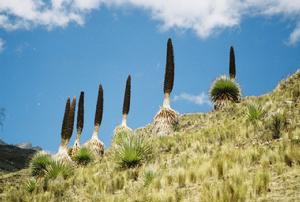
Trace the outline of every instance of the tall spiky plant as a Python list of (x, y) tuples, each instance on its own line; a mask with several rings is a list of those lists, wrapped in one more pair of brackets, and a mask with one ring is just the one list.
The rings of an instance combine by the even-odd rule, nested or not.
[(77, 132), (76, 139), (73, 146), (72, 151), (72, 156), (75, 155), (80, 148), (80, 137), (83, 129), (84, 123), (84, 94), (83, 90), (80, 94), (79, 103), (78, 103), (77, 120)]
[(91, 150), (95, 155), (96, 157), (103, 154), (104, 152), (104, 146), (103, 142), (100, 141), (98, 137), (99, 129), (102, 121), (103, 111), (103, 88), (101, 84), (100, 83), (98, 91), (98, 95), (96, 109), (94, 123), (94, 130), (91, 139), (87, 142), (86, 142), (84, 146)]
[(154, 122), (153, 133), (155, 134), (162, 135), (166, 135), (174, 131), (174, 126), (178, 121), (178, 113), (171, 108), (170, 103), (170, 95), (173, 89), (174, 83), (174, 71), (175, 67), (174, 62), (174, 57), (172, 41), (169, 37), (167, 44), (167, 48), (166, 65), (165, 69), (164, 88), (164, 96), (163, 105), (160, 110), (156, 115), (154, 118)]
[(69, 142), (72, 135), (74, 122), (74, 116), (76, 104), (76, 98), (74, 97), (72, 101), (72, 103), (70, 103), (70, 98), (68, 97), (66, 104), (65, 109), (62, 126), (61, 133), (61, 141), (58, 152), (54, 157), (58, 160), (61, 161), (71, 162), (72, 161), (69, 155), (68, 154), (68, 149), (67, 147)]
[(217, 110), (221, 110), (225, 108), (231, 103), (237, 103), (240, 101), (241, 97), (241, 90), (238, 84), (236, 81), (225, 76), (220, 76), (222, 77), (219, 77), (214, 81), (212, 85), (209, 93), (211, 100), (214, 104), (214, 109)]
[(174, 71), (175, 67), (174, 62), (174, 57), (172, 41), (169, 37), (167, 44), (167, 48), (166, 65), (165, 69), (164, 86), (164, 98), (163, 107), (168, 108), (170, 108), (170, 93), (172, 92), (174, 83)]
[(235, 57), (234, 49), (231, 45), (230, 49), (229, 64), (229, 73), (230, 79), (235, 79), (236, 74), (236, 70)]
[[(131, 91), (131, 77), (130, 75), (127, 77), (125, 90), (123, 103), (122, 114), (122, 121), (121, 125), (117, 126), (114, 130), (114, 136), (117, 136), (128, 132), (132, 132), (132, 129), (127, 126), (127, 117), (129, 113), (130, 109)], [(115, 137), (114, 140), (115, 143), (115, 139), (119, 137)]]
[(126, 84), (124, 96), (123, 106), (122, 115), (122, 123), (121, 125), (126, 128), (127, 128), (127, 117), (129, 113), (130, 108), (131, 92), (131, 76), (129, 75), (127, 79)]

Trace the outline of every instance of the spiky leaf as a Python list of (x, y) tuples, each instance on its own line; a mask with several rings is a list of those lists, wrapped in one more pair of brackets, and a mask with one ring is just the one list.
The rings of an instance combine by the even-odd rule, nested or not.
[(229, 74), (231, 79), (234, 79), (236, 75), (236, 71), (235, 58), (234, 49), (231, 45), (230, 49), (230, 53), (229, 66)]
[(102, 120), (103, 112), (103, 89), (101, 84), (100, 83), (98, 91), (98, 95), (96, 109), (94, 124), (95, 126), (97, 126), (95, 125), (100, 126)]
[(164, 88), (164, 93), (171, 93), (172, 89), (173, 89), (174, 79), (174, 59), (173, 48), (172, 41), (169, 37), (167, 44), (167, 48), (166, 65), (165, 71)]
[(128, 114), (130, 109), (130, 105), (131, 93), (131, 76), (129, 75), (126, 82), (125, 94), (124, 95), (123, 110), (123, 114)]
[(84, 125), (84, 94), (83, 90), (80, 94), (79, 102), (78, 105), (77, 120), (77, 132), (80, 133), (81, 133)]

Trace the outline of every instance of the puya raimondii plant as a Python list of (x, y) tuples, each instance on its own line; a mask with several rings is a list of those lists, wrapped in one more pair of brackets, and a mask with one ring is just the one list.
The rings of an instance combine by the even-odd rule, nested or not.
[(226, 76), (221, 76), (216, 79), (213, 83), (209, 92), (212, 103), (213, 102), (215, 111), (216, 110), (221, 110), (225, 108), (229, 103), (236, 103), (240, 101), (241, 97), (241, 90), (239, 86), (235, 80), (236, 72), (235, 58), (234, 51), (233, 47), (230, 48), (229, 65), (229, 78)]
[(72, 156), (74, 156), (80, 148), (80, 139), (82, 132), (84, 124), (84, 93), (83, 90), (80, 94), (79, 103), (78, 103), (77, 120), (77, 133), (75, 141), (71, 152)]
[(164, 96), (163, 105), (155, 116), (154, 119), (153, 134), (160, 135), (167, 135), (175, 131), (173, 126), (178, 123), (179, 114), (174, 110), (171, 108), (170, 103), (170, 95), (173, 89), (174, 83), (174, 72), (175, 68), (174, 61), (174, 57), (172, 41), (171, 39), (168, 39), (167, 46), (166, 66), (165, 68), (164, 89)]
[(126, 81), (126, 85), (125, 90), (123, 103), (122, 114), (122, 121), (121, 125), (117, 126), (114, 131), (114, 134), (115, 136), (121, 134), (122, 132), (123, 131), (128, 132), (132, 132), (132, 130), (131, 128), (127, 126), (127, 117), (129, 113), (130, 109), (131, 95), (131, 76), (129, 75)]
[(58, 152), (57, 153), (54, 157), (57, 161), (68, 162), (72, 162), (72, 161), (68, 153), (68, 149), (67, 147), (73, 132), (74, 119), (76, 103), (76, 97), (74, 97), (72, 101), (72, 103), (70, 103), (70, 98), (68, 98), (66, 103), (64, 115), (61, 132), (61, 141)]
[(99, 86), (98, 92), (98, 96), (97, 100), (95, 116), (94, 123), (94, 130), (91, 139), (87, 141), (84, 145), (84, 147), (88, 148), (94, 155), (96, 157), (101, 157), (104, 153), (104, 145), (102, 141), (98, 138), (99, 129), (102, 121), (103, 113), (103, 105), (104, 101), (103, 96), (103, 88), (101, 84)]

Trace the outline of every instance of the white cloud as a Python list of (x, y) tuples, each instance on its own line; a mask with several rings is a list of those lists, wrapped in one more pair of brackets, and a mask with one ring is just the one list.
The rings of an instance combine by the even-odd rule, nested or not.
[(289, 43), (292, 45), (298, 43), (300, 40), (300, 23), (298, 23), (298, 25), (295, 29), (291, 34), (289, 38)]
[(193, 95), (186, 93), (182, 93), (178, 95), (175, 95), (174, 100), (174, 101), (178, 101), (181, 100), (190, 102), (198, 105), (202, 105), (206, 104), (207, 105), (211, 105), (211, 103), (208, 97), (208, 95), (203, 92), (201, 94), (197, 95)]
[(48, 28), (59, 27), (64, 27), (71, 23), (84, 24), (86, 15), (93, 10), (98, 9), (102, 6), (121, 8), (130, 6), (148, 11), (153, 19), (160, 22), (163, 29), (192, 29), (201, 38), (206, 38), (219, 31), (237, 26), (246, 18), (256, 16), (270, 17), (275, 16), (282, 16), (288, 23), (297, 24), (289, 37), (289, 43), (294, 44), (300, 41), (300, 0), (211, 0), (207, 1), (203, 0), (0, 0), (0, 27), (9, 30), (13, 30), (22, 28), (27, 29), (37, 26), (44, 26)]
[(5, 47), (5, 42), (1, 37), (0, 40), (0, 53), (2, 53), (4, 51)]

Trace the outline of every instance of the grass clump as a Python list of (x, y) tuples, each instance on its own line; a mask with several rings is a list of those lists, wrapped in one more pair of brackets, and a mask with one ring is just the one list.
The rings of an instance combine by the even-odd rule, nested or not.
[(144, 175), (144, 186), (146, 186), (150, 185), (155, 177), (156, 176), (154, 172), (150, 170), (149, 170), (145, 172)]
[(36, 179), (32, 178), (34, 179), (29, 179), (25, 185), (25, 188), (27, 192), (32, 193), (37, 187), (38, 186), (37, 183)]
[(59, 176), (61, 176), (65, 179), (66, 179), (73, 174), (73, 169), (71, 165), (60, 161), (53, 161), (47, 168), (46, 174), (46, 178), (49, 179), (55, 179)]
[(261, 120), (263, 117), (265, 113), (261, 106), (259, 105), (253, 104), (251, 104), (247, 106), (248, 111), (247, 114), (247, 120), (249, 123), (256, 124), (256, 122)]
[(269, 183), (270, 181), (270, 177), (267, 171), (263, 170), (263, 171), (258, 172), (255, 176), (253, 180), (253, 188), (256, 194), (259, 195), (266, 193), (268, 190)]
[(151, 147), (149, 143), (139, 136), (131, 135), (127, 137), (122, 139), (119, 145), (117, 145), (115, 156), (118, 164), (122, 167), (131, 168), (131, 167), (135, 167), (141, 164), (142, 162), (143, 161), (147, 159), (151, 153)]
[(30, 165), (31, 171), (31, 175), (33, 176), (40, 177), (44, 176), (47, 168), (52, 162), (53, 161), (50, 155), (43, 153), (37, 153), (32, 159)]
[(210, 90), (210, 97), (214, 105), (215, 110), (220, 110), (224, 108), (228, 103), (232, 102), (236, 103), (240, 101), (241, 97), (241, 91), (239, 85), (232, 79), (230, 79), (225, 76), (221, 76), (214, 81)]
[(84, 148), (80, 148), (77, 153), (73, 156), (73, 160), (79, 165), (86, 165), (92, 162), (93, 160), (93, 155), (88, 148), (82, 147)]

